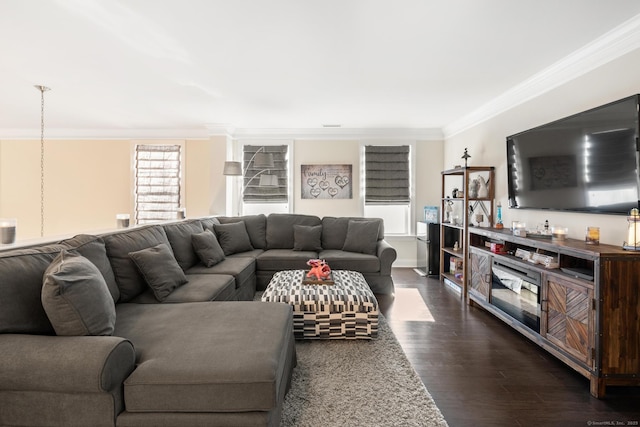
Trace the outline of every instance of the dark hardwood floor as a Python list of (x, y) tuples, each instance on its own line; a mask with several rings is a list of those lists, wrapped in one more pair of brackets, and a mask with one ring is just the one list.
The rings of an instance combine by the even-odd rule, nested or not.
[(589, 392), (589, 381), (482, 309), (464, 304), (458, 293), (443, 284), (436, 278), (421, 277), (410, 268), (395, 268), (392, 273), (396, 287), (395, 298), (379, 296), (379, 305), (412, 364), (451, 427), (516, 426), (619, 426), (640, 425), (640, 387), (608, 387), (606, 399), (594, 399)]

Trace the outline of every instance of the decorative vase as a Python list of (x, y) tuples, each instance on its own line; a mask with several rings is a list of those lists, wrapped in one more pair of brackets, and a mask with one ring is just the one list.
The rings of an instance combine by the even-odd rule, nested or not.
[(469, 190), (468, 188), (470, 198), (476, 198), (478, 197), (478, 193), (479, 183), (477, 179), (473, 179), (469, 184)]
[(477, 179), (478, 186), (477, 191), (477, 198), (487, 198), (489, 194), (488, 186), (486, 180), (481, 176), (480, 175)]

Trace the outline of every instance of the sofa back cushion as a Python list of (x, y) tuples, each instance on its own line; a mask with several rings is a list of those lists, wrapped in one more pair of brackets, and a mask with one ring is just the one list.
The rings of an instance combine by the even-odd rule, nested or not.
[(197, 219), (202, 225), (205, 230), (209, 230), (213, 232), (213, 226), (219, 224), (220, 224), (220, 222), (217, 217), (204, 217), (206, 218), (201, 218)]
[(192, 235), (204, 232), (203, 224), (197, 220), (188, 220), (180, 222), (168, 224), (163, 226), (168, 239), (170, 243), (176, 260), (184, 272), (198, 263), (199, 259), (192, 246)]
[(103, 238), (120, 293), (120, 302), (127, 302), (143, 292), (147, 289), (147, 284), (138, 269), (129, 255), (129, 253), (152, 247), (162, 243), (170, 245), (169, 241), (163, 227), (159, 225), (150, 226), (104, 235)]
[(256, 215), (246, 215), (238, 217), (217, 217), (217, 218), (221, 224), (225, 224), (242, 221), (244, 222), (251, 242), (251, 246), (255, 249), (264, 249), (267, 247), (266, 238), (266, 225), (267, 217), (263, 214)]
[(110, 262), (107, 256), (104, 240), (97, 236), (82, 234), (69, 239), (64, 240), (60, 243), (64, 245), (74, 252), (76, 252), (88, 259), (96, 266), (101, 273), (106, 283), (114, 302), (119, 302), (120, 294)]
[(293, 249), (295, 241), (294, 234), (294, 225), (316, 226), (322, 223), (319, 217), (310, 215), (292, 214), (271, 214), (267, 217), (266, 230), (266, 237), (267, 249)]
[(379, 224), (377, 240), (381, 240), (384, 239), (384, 223), (382, 219), (378, 218), (348, 217), (323, 217), (322, 222), (322, 245), (323, 249), (333, 249), (342, 250), (344, 246), (347, 235), (349, 223), (350, 220), (359, 220), (378, 221)]
[(41, 303), (41, 292), (44, 273), (50, 264), (65, 246), (56, 244), (26, 249), (17, 249), (4, 252), (0, 252), (0, 303), (0, 333), (40, 334), (45, 335), (54, 334), (54, 330)]

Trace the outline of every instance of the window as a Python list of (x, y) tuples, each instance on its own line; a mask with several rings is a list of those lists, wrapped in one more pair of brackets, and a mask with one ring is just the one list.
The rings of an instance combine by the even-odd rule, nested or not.
[(143, 224), (153, 222), (176, 219), (178, 210), (181, 204), (181, 187), (182, 167), (181, 163), (182, 145), (135, 145), (135, 210), (136, 224)]
[(246, 215), (262, 213), (266, 214), (273, 213), (285, 213), (289, 211), (290, 178), (289, 145), (264, 145), (248, 144), (242, 146), (242, 165), (243, 169), (242, 188), (242, 213)]
[(243, 145), (243, 199), (244, 203), (286, 203), (288, 200), (288, 180), (287, 145), (267, 146)]
[(385, 225), (385, 234), (409, 234), (411, 227), (411, 198), (412, 184), (410, 155), (411, 157), (411, 145), (365, 145), (364, 150), (364, 212), (366, 216), (383, 218)]

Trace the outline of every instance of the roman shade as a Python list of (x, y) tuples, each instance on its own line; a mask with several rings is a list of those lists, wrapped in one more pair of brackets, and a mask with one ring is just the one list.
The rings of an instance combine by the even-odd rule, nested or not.
[(410, 178), (409, 161), (410, 147), (405, 145), (401, 146), (365, 146), (365, 204), (410, 204)]
[[(288, 166), (287, 145), (269, 145), (265, 146), (243, 145), (243, 169), (244, 173), (243, 180), (243, 201), (246, 203), (286, 203), (288, 200)], [(265, 162), (266, 158), (270, 161)]]
[(180, 184), (181, 180), (181, 145), (136, 145), (135, 162), (135, 172), (136, 176), (135, 187), (136, 223), (141, 224), (158, 221), (177, 219), (177, 211), (180, 206), (181, 192)]

